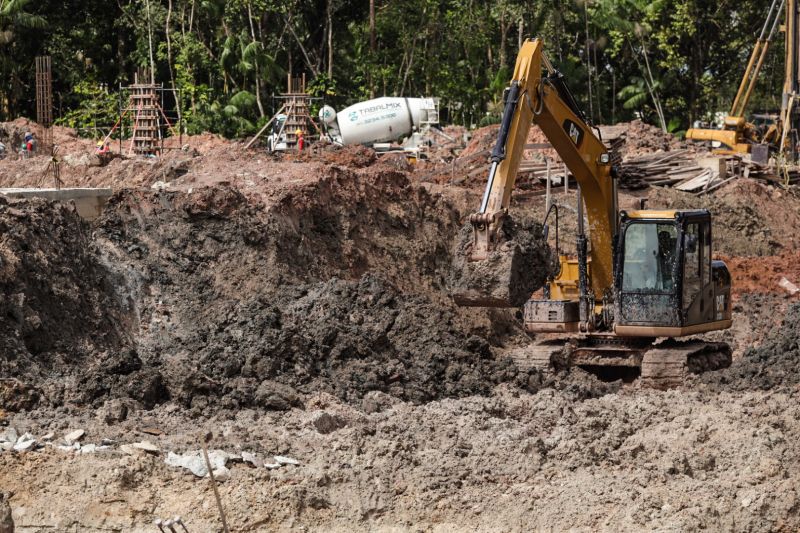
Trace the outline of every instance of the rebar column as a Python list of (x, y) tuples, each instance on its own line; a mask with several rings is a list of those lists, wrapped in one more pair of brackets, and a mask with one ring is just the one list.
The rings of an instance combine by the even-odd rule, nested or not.
[(51, 60), (51, 56), (38, 56), (35, 58), (36, 74), (36, 93), (37, 121), (42, 129), (41, 137), (39, 140), (40, 151), (44, 153), (50, 153), (53, 148), (52, 123), (53, 123), (52, 110), (52, 89)]

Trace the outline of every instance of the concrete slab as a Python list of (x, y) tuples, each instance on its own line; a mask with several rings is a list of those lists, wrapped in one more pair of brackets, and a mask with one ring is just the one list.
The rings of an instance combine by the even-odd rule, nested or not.
[(0, 188), (0, 194), (9, 198), (23, 199), (28, 198), (41, 198), (52, 201), (73, 202), (79, 215), (86, 220), (93, 220), (100, 215), (106, 203), (112, 194), (112, 188), (64, 188), (60, 189), (50, 188)]

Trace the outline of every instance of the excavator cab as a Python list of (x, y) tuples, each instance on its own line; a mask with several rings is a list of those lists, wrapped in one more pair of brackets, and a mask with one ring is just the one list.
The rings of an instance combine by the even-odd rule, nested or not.
[(730, 275), (724, 262), (712, 260), (711, 216), (707, 210), (689, 211), (621, 211), (614, 284), (615, 290), (615, 310), (614, 331), (617, 335), (629, 337), (679, 337), (729, 327), (731, 322)]
[(576, 259), (562, 256), (560, 274), (549, 283), (548, 297), (543, 300), (532, 299), (525, 306), (525, 326), (528, 331), (538, 333), (609, 331), (620, 337), (680, 337), (729, 327), (731, 323), (731, 277), (724, 262), (712, 260), (711, 214), (706, 210), (682, 211), (641, 210), (637, 211), (620, 211), (618, 236), (614, 254), (613, 296), (605, 299), (607, 303), (596, 308), (592, 304), (590, 323), (582, 329), (579, 318), (578, 271)]

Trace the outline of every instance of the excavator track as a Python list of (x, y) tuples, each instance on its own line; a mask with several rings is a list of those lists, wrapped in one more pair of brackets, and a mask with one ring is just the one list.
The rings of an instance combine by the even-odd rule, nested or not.
[(724, 343), (707, 343), (699, 341), (690, 341), (685, 343), (671, 342), (656, 346), (646, 351), (642, 360), (640, 382), (642, 387), (647, 388), (666, 389), (681, 386), (689, 374), (695, 374), (703, 372), (716, 370), (730, 366), (732, 360), (730, 347)]
[(548, 341), (532, 344), (512, 350), (508, 354), (520, 370), (527, 371), (534, 368), (544, 374), (549, 374), (553, 373), (555, 369), (559, 367), (564, 359), (565, 352), (568, 348), (568, 341), (564, 340), (558, 341)]
[(726, 343), (708, 343), (700, 341), (668, 341), (653, 346), (627, 339), (618, 339), (614, 343), (605, 338), (581, 339), (562, 339), (542, 341), (511, 350), (507, 354), (523, 372), (534, 368), (544, 374), (551, 374), (560, 369), (579, 367), (591, 372), (596, 373), (603, 369), (640, 368), (639, 385), (643, 388), (667, 389), (682, 386), (688, 375), (724, 368), (731, 365), (731, 349)]

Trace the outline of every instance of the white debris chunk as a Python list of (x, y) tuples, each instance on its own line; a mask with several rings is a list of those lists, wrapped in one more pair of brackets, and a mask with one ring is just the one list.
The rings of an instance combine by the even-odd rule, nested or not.
[[(187, 469), (198, 477), (206, 477), (209, 473), (201, 450), (194, 450), (181, 455), (171, 452), (168, 453), (165, 462), (168, 466), (181, 467)], [(228, 461), (238, 459), (239, 456), (225, 452), (221, 450), (212, 450), (208, 452), (209, 458), (215, 478), (219, 470), (221, 476), (225, 477), (226, 466)]]
[(27, 451), (33, 449), (36, 444), (36, 441), (30, 433), (26, 433), (19, 437), (17, 441), (13, 447), (14, 450), (20, 452)]
[(0, 442), (5, 442), (16, 443), (19, 438), (18, 432), (12, 427), (7, 427), (0, 435)]
[(152, 443), (148, 441), (143, 441), (131, 444), (132, 448), (144, 451), (150, 453), (157, 454), (161, 451), (159, 447)]
[(243, 451), (241, 455), (244, 462), (251, 464), (256, 467), (260, 467), (264, 465), (264, 461), (256, 456), (256, 454), (249, 452)]
[(64, 436), (64, 440), (68, 446), (80, 440), (85, 434), (85, 431), (81, 429), (72, 431)]
[(797, 286), (786, 278), (782, 277), (779, 282), (778, 285), (785, 290), (791, 295), (797, 294), (800, 290)]
[(280, 465), (299, 465), (300, 463), (299, 461), (293, 458), (282, 456), (274, 456), (274, 461)]

